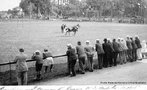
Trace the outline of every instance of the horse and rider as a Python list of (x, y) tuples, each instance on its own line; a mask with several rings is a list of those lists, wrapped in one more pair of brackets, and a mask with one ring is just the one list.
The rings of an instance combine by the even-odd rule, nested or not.
[(66, 24), (62, 24), (61, 27), (61, 32), (64, 33), (64, 30), (66, 32), (65, 35), (69, 34), (70, 36), (70, 32), (73, 32), (75, 36), (76, 34), (76, 33), (80, 27), (80, 25), (78, 24), (72, 27), (71, 28), (66, 26)]

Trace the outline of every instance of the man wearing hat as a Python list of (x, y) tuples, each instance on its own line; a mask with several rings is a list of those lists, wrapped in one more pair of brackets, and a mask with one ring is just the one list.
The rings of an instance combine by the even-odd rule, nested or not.
[(139, 38), (136, 34), (135, 38), (135, 42), (137, 46), (137, 59), (142, 60), (141, 47), (142, 49), (142, 46)]
[(93, 72), (93, 63), (94, 49), (95, 48), (90, 45), (90, 41), (87, 40), (86, 42), (85, 51), (86, 53), (89, 66), (89, 71), (92, 72)]
[(98, 68), (101, 69), (103, 68), (103, 64), (104, 52), (102, 45), (99, 40), (99, 39), (96, 40), (95, 49), (97, 53), (98, 61)]
[(133, 61), (132, 58), (132, 46), (130, 38), (130, 36), (127, 36), (126, 44), (128, 49), (127, 52), (128, 57), (128, 61), (131, 61), (129, 62)]
[(20, 52), (15, 58), (14, 62), (16, 62), (16, 66), (17, 78), (18, 85), (27, 85), (27, 77), (28, 67), (26, 62), (27, 58), (27, 56), (24, 52), (24, 49), (22, 48), (20, 48), (19, 51)]
[(75, 50), (70, 43), (69, 45), (68, 43), (67, 48), (67, 52), (66, 53), (68, 61), (68, 73), (72, 76), (76, 76), (75, 67), (75, 63), (76, 65), (77, 58)]
[(105, 37), (104, 42), (102, 45), (105, 53), (104, 56), (103, 65), (106, 69), (108, 66), (108, 65), (111, 53), (110, 46), (108, 43), (107, 39)]

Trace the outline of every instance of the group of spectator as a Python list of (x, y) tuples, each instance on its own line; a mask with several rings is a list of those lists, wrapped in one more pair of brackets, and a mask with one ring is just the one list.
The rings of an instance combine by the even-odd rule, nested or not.
[[(96, 51), (97, 55), (98, 63), (97, 65), (98, 69), (106, 68), (109, 67), (116, 66), (119, 64), (124, 64), (128, 62), (133, 62), (137, 60), (142, 60), (141, 47), (142, 49), (141, 43), (138, 36), (135, 36), (134, 38), (130, 36), (128, 36), (127, 35), (126, 40), (122, 38), (114, 39), (112, 40), (108, 38), (105, 38), (103, 43), (102, 44), (98, 38), (96, 41), (95, 46), (92, 46), (90, 42), (88, 40), (85, 42), (86, 46), (83, 46), (80, 40), (79, 42), (78, 40), (77, 45), (75, 48), (72, 44), (67, 44), (67, 49), (66, 53), (67, 57), (68, 73), (68, 75), (72, 76), (76, 76), (75, 66), (78, 60), (79, 69), (81, 74), (85, 74), (85, 68), (88, 68), (89, 73), (94, 71), (93, 64), (93, 58)], [(44, 73), (47, 73), (49, 65), (50, 67), (50, 72), (52, 72), (52, 70), (54, 63), (52, 54), (47, 50), (49, 49), (44, 49), (44, 52), (42, 53), (38, 50), (35, 51), (32, 56), (32, 59), (36, 61), (35, 65), (36, 67), (36, 79), (38, 80), (42, 79), (41, 75), (41, 71), (43, 66), (45, 67)], [(15, 61), (16, 63), (17, 79), (19, 85), (26, 85), (27, 83), (27, 73), (28, 69), (26, 61), (27, 60), (27, 56), (28, 55), (24, 54), (24, 50), (25, 49), (21, 48), (19, 50), (20, 54), (16, 56)], [(86, 64), (87, 62), (87, 66)]]
[[(44, 73), (47, 73), (49, 65), (50, 67), (50, 72), (52, 72), (53, 67), (54, 63), (52, 54), (47, 50), (49, 49), (44, 49), (44, 51), (42, 54), (41, 51), (37, 50), (33, 53), (32, 58), (35, 62), (36, 61), (35, 65), (36, 69), (36, 75), (35, 79), (37, 80), (41, 80), (42, 79), (41, 75), (41, 71), (43, 66), (45, 67)], [(28, 67), (26, 62), (27, 58), (27, 56), (28, 55), (24, 54), (24, 50), (25, 49), (21, 48), (19, 50), (20, 53), (16, 56), (14, 61), (16, 62), (16, 66), (17, 78), (18, 85), (27, 85), (27, 77)]]
[[(127, 35), (126, 40), (122, 38), (114, 39), (112, 40), (108, 38), (105, 38), (103, 43), (102, 44), (98, 38), (96, 41), (95, 46), (92, 46), (90, 43), (90, 41), (86, 41), (86, 45), (85, 48), (79, 40), (75, 49), (71, 44), (69, 44), (67, 46), (68, 50), (67, 50), (68, 64), (68, 74), (72, 76), (76, 76), (75, 70), (75, 66), (77, 59), (79, 62), (79, 69), (81, 73), (81, 74), (85, 74), (85, 68), (88, 68), (88, 71), (93, 72), (93, 59), (95, 51), (97, 52), (98, 63), (97, 65), (98, 69), (106, 68), (108, 67), (117, 66), (117, 64), (124, 64), (128, 62), (133, 62), (137, 60), (142, 60), (141, 47), (142, 49), (141, 43), (138, 36), (135, 36), (134, 38), (130, 36), (128, 36)], [(86, 64), (87, 62), (87, 66)]]

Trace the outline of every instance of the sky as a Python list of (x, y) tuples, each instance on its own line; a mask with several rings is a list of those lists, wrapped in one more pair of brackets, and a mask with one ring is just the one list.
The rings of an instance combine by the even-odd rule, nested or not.
[(3, 11), (14, 8), (14, 7), (19, 6), (19, 4), (21, 0), (0, 0), (0, 11)]

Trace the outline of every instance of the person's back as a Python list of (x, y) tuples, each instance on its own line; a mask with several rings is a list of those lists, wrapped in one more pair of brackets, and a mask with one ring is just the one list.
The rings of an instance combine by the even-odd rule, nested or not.
[(119, 48), (119, 44), (117, 42), (113, 42), (112, 44), (115, 52), (119, 52), (120, 51)]
[(72, 49), (68, 49), (67, 54), (67, 55), (70, 61), (71, 60), (76, 60), (77, 58), (76, 53), (74, 48), (70, 48)]
[(77, 46), (76, 47), (77, 52), (78, 56), (79, 57), (85, 57), (85, 51), (83, 46), (79, 45)]
[(129, 50), (133, 49), (132, 48), (132, 45), (130, 40), (126, 40), (126, 44)]
[(41, 55), (35, 55), (34, 57), (33, 55), (33, 59), (37, 62), (35, 63), (42, 64), (43, 63), (43, 59)]
[(19, 53), (21, 54), (17, 55), (15, 59), (16, 63), (16, 70), (19, 72), (28, 71), (28, 67), (26, 62), (27, 56), (27, 55), (23, 53)]
[(103, 54), (104, 52), (103, 47), (102, 49), (102, 44), (98, 43), (96, 43), (95, 46), (96, 50), (98, 54)]
[(44, 52), (43, 55), (43, 59), (45, 59), (49, 57), (53, 57), (51, 53), (49, 52)]
[(88, 45), (85, 47), (85, 49), (87, 56), (90, 56), (94, 54), (94, 48), (92, 46)]

